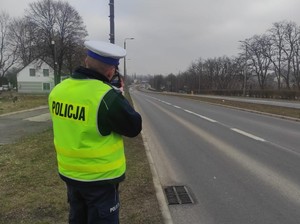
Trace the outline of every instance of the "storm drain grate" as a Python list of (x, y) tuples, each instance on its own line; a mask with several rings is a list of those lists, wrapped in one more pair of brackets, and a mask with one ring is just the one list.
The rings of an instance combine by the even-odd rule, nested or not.
[(165, 187), (164, 192), (165, 190), (166, 197), (169, 205), (184, 204), (191, 204), (194, 202), (188, 192), (187, 188), (184, 186), (167, 186), (169, 187)]

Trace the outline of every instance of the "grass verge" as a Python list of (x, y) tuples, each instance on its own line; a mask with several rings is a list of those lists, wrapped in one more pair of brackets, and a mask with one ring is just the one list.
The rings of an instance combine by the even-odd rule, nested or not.
[[(64, 183), (59, 177), (57, 173), (56, 155), (54, 150), (52, 129), (50, 127), (49, 130), (23, 138), (14, 144), (0, 145), (0, 224), (26, 224), (67, 223), (68, 215), (68, 206), (66, 196), (66, 188)], [(120, 216), (121, 223), (139, 224), (141, 223), (158, 224), (163, 223), (162, 217), (157, 200), (152, 180), (152, 176), (141, 136), (140, 135), (135, 138), (124, 138), (125, 150), (127, 161), (127, 168), (126, 179), (120, 186), (121, 207)], [(7, 99), (2, 100), (0, 108), (3, 108), (2, 113), (6, 113), (30, 108), (47, 104), (47, 96), (24, 96), (16, 104)]]
[[(68, 211), (68, 206), (66, 196), (66, 190), (64, 182), (58, 177), (56, 160), (52, 138), (53, 140), (52, 130), (50, 129), (42, 133), (24, 138), (14, 144), (4, 145), (0, 146), (0, 196), (1, 200), (0, 207), (0, 224), (17, 224), (22, 223), (26, 224), (53, 223), (67, 223)], [(156, 224), (163, 223), (153, 185), (152, 178), (141, 136), (133, 139), (125, 138), (125, 147), (127, 158), (127, 179), (120, 185), (121, 209), (120, 216), (121, 223), (129, 223), (134, 224), (147, 223)]]
[(24, 223), (33, 223), (37, 224), (42, 223), (67, 223), (67, 214), (68, 210), (66, 200), (65, 186), (59, 178), (57, 174), (57, 168), (55, 154), (52, 141), (52, 131), (50, 129), (42, 133), (24, 138), (14, 144), (4, 145), (0, 146), (0, 196), (1, 200), (0, 209), (0, 223), (7, 223), (11, 224)]
[(2, 92), (0, 95), (0, 115), (6, 113), (18, 111), (32, 108), (37, 107), (43, 105), (47, 105), (47, 103), (48, 95), (35, 95), (19, 94), (15, 92), (11, 91), (5, 91), (7, 92)]
[(121, 223), (140, 224), (159, 224), (163, 223), (163, 221), (161, 213), (157, 199), (155, 190), (153, 184), (152, 176), (146, 153), (141, 135), (140, 135), (135, 138), (125, 138), (125, 147), (127, 162), (127, 171), (126, 175), (127, 177), (124, 183), (122, 183), (120, 188), (121, 206), (122, 204), (121, 213)]

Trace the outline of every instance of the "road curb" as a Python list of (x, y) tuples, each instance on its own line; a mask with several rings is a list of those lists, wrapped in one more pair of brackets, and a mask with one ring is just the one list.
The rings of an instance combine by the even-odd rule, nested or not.
[[(155, 167), (154, 161), (151, 154), (150, 147), (149, 147), (147, 139), (142, 129), (141, 134), (142, 138), (147, 157), (151, 172), (152, 176), (152, 178), (156, 194), (157, 199), (159, 204), (163, 219), (165, 224), (173, 224), (173, 222), (168, 205), (167, 204), (166, 199), (164, 195), (163, 190), (161, 183), (159, 179), (158, 173)], [(133, 106), (134, 106), (134, 100), (131, 98)]]
[(173, 224), (173, 222), (170, 213), (169, 208), (166, 202), (162, 188), (159, 178), (151, 153), (150, 148), (147, 141), (146, 137), (143, 132), (142, 130), (141, 133), (145, 149), (148, 160), (150, 167), (151, 171), (156, 194), (160, 208), (164, 221), (165, 224)]

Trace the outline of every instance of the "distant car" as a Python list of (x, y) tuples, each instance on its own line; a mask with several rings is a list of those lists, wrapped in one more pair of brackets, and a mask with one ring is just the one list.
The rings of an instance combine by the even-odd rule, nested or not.
[(2, 85), (2, 90), (4, 91), (8, 91), (9, 90), (9, 86), (7, 85)]

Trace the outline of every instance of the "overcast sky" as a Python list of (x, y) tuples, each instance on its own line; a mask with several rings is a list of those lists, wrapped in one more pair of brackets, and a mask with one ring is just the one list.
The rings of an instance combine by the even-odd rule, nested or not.
[[(239, 41), (257, 34), (263, 34), (270, 28), (274, 22), (287, 21), (292, 21), (300, 25), (300, 0), (175, 0), (115, 0), (115, 43), (123, 47), (125, 38), (132, 37), (136, 39), (126, 41), (127, 49), (127, 74), (177, 74), (186, 70), (192, 62), (200, 58), (204, 59), (225, 56), (236, 56), (239, 51)], [(83, 19), (89, 34), (88, 39), (95, 39), (109, 41), (109, 0), (67, 0), (77, 10)], [(14, 17), (23, 16), (24, 11), (33, 0), (0, 0), (0, 8)], [(123, 71), (123, 60), (120, 67)]]

